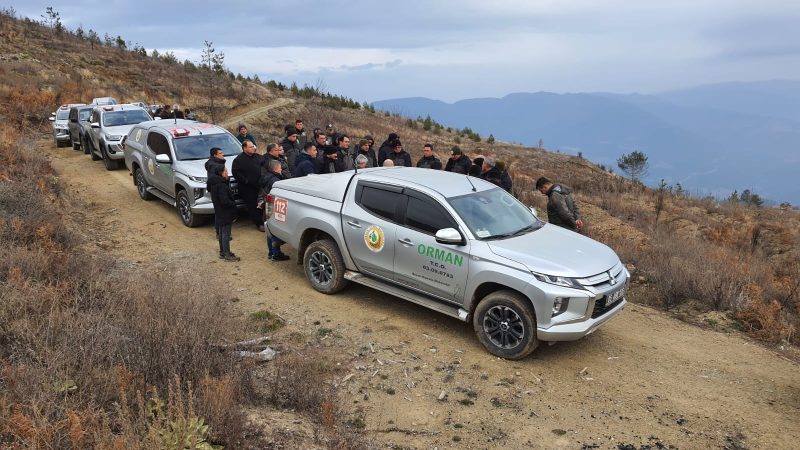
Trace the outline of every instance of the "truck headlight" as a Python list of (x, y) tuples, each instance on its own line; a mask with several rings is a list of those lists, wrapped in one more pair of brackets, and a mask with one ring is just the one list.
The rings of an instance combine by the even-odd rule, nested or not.
[(186, 176), (192, 181), (198, 183), (207, 183), (207, 177), (199, 177), (190, 175)]
[(123, 136), (119, 135), (109, 135), (105, 138), (108, 140), (113, 141), (117, 141), (121, 140)]
[(532, 272), (535, 278), (539, 281), (555, 285), (577, 289), (583, 290), (583, 286), (574, 279), (569, 277), (555, 276), (543, 274)]

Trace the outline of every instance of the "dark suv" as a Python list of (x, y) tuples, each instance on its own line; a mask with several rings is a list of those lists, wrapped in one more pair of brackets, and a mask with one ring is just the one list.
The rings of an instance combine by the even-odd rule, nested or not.
[[(93, 106), (89, 105), (82, 105), (70, 107), (68, 119), (68, 131), (70, 141), (74, 150), (78, 150), (83, 147), (85, 128), (90, 126), (89, 119), (91, 116)], [(85, 154), (89, 153), (88, 148), (83, 148)]]

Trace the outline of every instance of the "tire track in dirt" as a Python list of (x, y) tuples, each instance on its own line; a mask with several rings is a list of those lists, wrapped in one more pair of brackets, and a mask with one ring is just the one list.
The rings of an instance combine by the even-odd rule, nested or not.
[(278, 98), (273, 101), (265, 105), (261, 106), (255, 108), (226, 119), (218, 124), (220, 126), (224, 128), (229, 129), (241, 123), (247, 122), (250, 119), (274, 109), (295, 103), (294, 99), (284, 98)]

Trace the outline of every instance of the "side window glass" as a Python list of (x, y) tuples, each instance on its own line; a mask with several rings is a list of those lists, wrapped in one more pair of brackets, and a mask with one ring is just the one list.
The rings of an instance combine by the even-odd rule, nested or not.
[(402, 200), (402, 194), (371, 187), (364, 185), (360, 201), (361, 206), (374, 214), (387, 220), (397, 222), (396, 212), (400, 201)]
[(405, 225), (429, 234), (433, 235), (439, 230), (445, 228), (455, 227), (451, 217), (443, 208), (431, 200), (423, 200), (410, 195), (406, 212)]
[(151, 132), (148, 136), (147, 140), (147, 144), (151, 151), (156, 155), (161, 154), (170, 155), (169, 144), (166, 138), (160, 134), (156, 132)]

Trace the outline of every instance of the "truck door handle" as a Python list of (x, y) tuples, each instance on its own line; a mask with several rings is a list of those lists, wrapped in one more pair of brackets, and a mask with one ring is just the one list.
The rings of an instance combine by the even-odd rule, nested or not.
[(347, 224), (355, 228), (362, 228), (362, 227), (359, 222), (355, 221), (347, 221)]
[(413, 246), (414, 244), (409, 239), (405, 238), (404, 239), (400, 239), (398, 240), (401, 244), (409, 246)]

